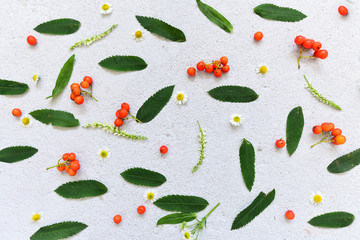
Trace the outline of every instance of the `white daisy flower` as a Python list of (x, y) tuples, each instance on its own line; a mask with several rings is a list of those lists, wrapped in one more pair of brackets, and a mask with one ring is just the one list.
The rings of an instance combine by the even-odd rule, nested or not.
[(269, 70), (268, 67), (264, 64), (260, 64), (256, 69), (256, 71), (258, 74), (265, 75), (268, 71)]
[(185, 104), (186, 104), (186, 103), (188, 99), (188, 98), (185, 92), (181, 91), (179, 91), (175, 96), (175, 102), (180, 105)]
[(137, 42), (142, 41), (145, 37), (144, 32), (141, 30), (139, 29), (135, 31), (133, 35), (133, 39), (137, 41)]
[(194, 235), (192, 235), (190, 231), (188, 229), (184, 229), (182, 232), (183, 236), (183, 240), (193, 240), (195, 239)]
[(143, 196), (145, 201), (151, 202), (152, 203), (157, 200), (157, 192), (151, 189), (146, 191), (145, 191)]
[(100, 160), (107, 160), (111, 158), (111, 152), (108, 148), (105, 147), (101, 148), (98, 152), (99, 161)]
[(312, 193), (310, 200), (311, 203), (317, 206), (321, 204), (322, 204), (323, 200), (323, 196), (321, 192), (316, 192)]
[(23, 127), (28, 128), (32, 126), (34, 121), (30, 116), (26, 116), (21, 119), (21, 123)]
[(232, 114), (230, 117), (230, 124), (235, 127), (240, 126), (242, 124), (244, 119), (241, 115), (237, 114)]
[(33, 212), (32, 215), (32, 219), (31, 217), (32, 222), (40, 222), (43, 218), (43, 213), (41, 212)]
[(105, 3), (101, 5), (100, 10), (101, 14), (105, 14), (103, 15), (110, 14), (112, 11), (112, 5), (108, 3)]
[(38, 84), (36, 83), (40, 80), (40, 76), (36, 74), (32, 77), (32, 78), (34, 82), (34, 84)]

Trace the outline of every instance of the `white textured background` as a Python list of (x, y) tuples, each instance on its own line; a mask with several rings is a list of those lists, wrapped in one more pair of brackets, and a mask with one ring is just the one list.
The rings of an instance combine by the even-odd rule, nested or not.
[[(263, 1), (206, 0), (206, 2), (225, 15), (234, 26), (234, 33), (228, 34), (209, 21), (199, 10), (195, 0), (113, 1), (113, 14), (104, 17), (99, 11), (100, 1), (39, 1), (17, 1), (2, 1), (0, 11), (1, 20), (0, 49), (0, 78), (28, 83), (31, 89), (24, 95), (12, 97), (0, 96), (1, 110), (1, 148), (16, 145), (32, 145), (40, 150), (34, 157), (15, 164), (0, 164), (1, 191), (0, 196), (0, 240), (28, 239), (39, 227), (67, 220), (80, 221), (90, 226), (72, 239), (181, 239), (178, 226), (156, 227), (156, 221), (167, 213), (148, 203), (146, 215), (139, 216), (136, 211), (137, 206), (143, 204), (143, 188), (124, 182), (119, 173), (135, 165), (163, 173), (168, 181), (156, 190), (161, 196), (172, 194), (198, 195), (207, 199), (211, 205), (199, 216), (205, 215), (217, 202), (222, 204), (208, 219), (208, 228), (201, 233), (201, 239), (213, 240), (226, 239), (357, 239), (360, 232), (359, 167), (340, 175), (330, 174), (326, 168), (332, 160), (359, 147), (359, 45), (359, 4), (345, 1), (293, 1), (284, 3), (268, 1), (300, 10), (309, 17), (299, 23), (286, 23), (265, 20), (254, 14), (252, 9)], [(151, 123), (141, 125), (129, 120), (124, 126), (130, 133), (140, 133), (149, 137), (148, 141), (140, 142), (116, 137), (99, 130), (77, 128), (61, 129), (36, 122), (30, 130), (22, 128), (19, 121), (11, 115), (11, 110), (18, 106), (25, 114), (37, 109), (46, 108), (71, 111), (83, 125), (96, 121), (113, 123), (115, 112), (123, 101), (129, 102), (134, 113), (147, 98), (161, 88), (174, 84), (175, 91), (184, 90), (190, 98), (186, 106), (177, 106), (172, 99), (158, 116)], [(94, 78), (94, 96), (101, 100), (96, 102), (86, 97), (84, 105), (78, 106), (69, 99), (70, 91), (68, 87), (55, 100), (44, 100), (50, 94), (62, 66), (72, 53), (76, 53), (76, 61), (70, 83), (80, 82), (85, 74)], [(184, 43), (169, 42), (145, 31), (146, 39), (138, 43), (131, 38), (134, 31), (141, 28), (134, 15), (154, 16), (183, 30), (188, 40)], [(286, 117), (290, 110), (299, 105), (303, 107), (305, 118), (304, 132), (297, 151), (290, 159), (285, 149), (277, 150), (274, 145), (275, 140), (285, 136)], [(104, 183), (110, 191), (101, 197), (81, 200), (67, 200), (57, 195), (53, 190), (63, 183), (82, 179), (95, 179)], [(266, 210), (246, 227), (230, 232), (231, 224), (237, 214), (251, 203), (260, 191), (268, 192), (276, 188), (276, 199)], [(255, 102), (244, 104), (218, 102), (206, 94), (208, 90), (227, 83), (251, 87), (261, 96)], [(242, 179), (239, 165), (238, 150), (243, 138), (250, 140), (256, 149), (256, 178), (252, 192), (248, 192)], [(138, 55), (148, 63), (147, 69), (138, 72), (116, 73), (101, 68), (97, 62), (111, 55)], [(302, 70), (297, 70), (297, 48), (292, 40), (299, 34), (320, 41), (329, 52), (327, 60), (302, 60)], [(307, 221), (316, 215), (337, 210), (352, 212), (357, 218), (351, 226), (343, 229), (321, 229), (310, 226)], [(313, 149), (308, 147), (320, 138), (312, 134), (312, 126), (329, 120), (342, 129), (348, 140), (344, 146), (320, 145)], [(43, 22), (67, 16), (81, 21), (82, 26), (74, 35), (54, 36), (40, 34), (31, 29)], [(201, 72), (193, 79), (187, 78), (186, 69), (202, 59), (209, 61), (227, 55), (232, 70), (220, 79)], [(74, 178), (54, 170), (46, 171), (65, 152), (76, 152), (82, 167)], [(206, 160), (195, 175), (190, 172), (198, 158), (197, 119), (207, 131)], [(116, 23), (120, 25), (109, 36), (89, 47), (78, 48), (69, 53), (69, 47), (77, 41), (104, 30)], [(304, 87), (304, 73), (320, 92), (341, 106), (345, 110), (337, 111), (317, 101)], [(113, 157), (108, 162), (100, 162), (95, 153), (102, 146), (110, 147)], [(229, 115), (240, 112), (245, 118), (244, 125), (236, 129), (229, 125)], [(322, 191), (325, 203), (318, 207), (311, 205), (309, 199), (313, 191)], [(261, 62), (268, 66), (269, 72), (264, 78), (256, 74), (255, 70)], [(32, 211), (43, 211), (42, 222), (31, 223)], [(336, 10), (341, 3), (349, 8), (349, 16), (341, 17)], [(284, 212), (291, 208), (297, 216), (290, 223), (284, 219)], [(27, 45), (26, 38), (30, 34), (39, 39), (35, 48)], [(253, 34), (257, 31), (264, 32), (264, 39), (258, 43), (253, 42)], [(164, 158), (159, 155), (159, 147), (164, 144), (170, 148)], [(116, 226), (111, 219), (116, 214), (122, 214), (123, 222)], [(42, 79), (36, 87), (32, 83), (33, 74), (39, 74)]]

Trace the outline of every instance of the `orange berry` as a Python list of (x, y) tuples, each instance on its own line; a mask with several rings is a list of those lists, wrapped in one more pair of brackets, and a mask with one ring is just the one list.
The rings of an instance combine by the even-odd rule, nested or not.
[(280, 139), (276, 141), (276, 146), (279, 148), (283, 148), (285, 145), (285, 141), (282, 139)]
[(34, 36), (30, 35), (27, 37), (27, 41), (29, 45), (35, 45), (37, 42), (37, 40)]
[(322, 46), (323, 45), (319, 42), (315, 42), (312, 47), (313, 50), (316, 51), (320, 50)]
[(90, 84), (86, 81), (82, 81), (80, 84), (81, 87), (86, 89), (87, 88), (88, 88)]
[(193, 67), (189, 67), (187, 71), (188, 75), (193, 76), (195, 76), (196, 72), (196, 69)]
[(64, 168), (65, 172), (67, 172), (68, 173), (71, 169), (69, 165), (65, 165), (65, 170)]
[(137, 212), (140, 214), (144, 214), (146, 210), (145, 206), (142, 205), (137, 208)]
[(317, 125), (313, 127), (313, 132), (314, 134), (318, 134), (322, 133), (322, 127), (318, 125)]
[(72, 93), (70, 95), (70, 99), (73, 100), (74, 100), (76, 96)]
[(13, 116), (20, 117), (22, 114), (21, 110), (17, 108), (14, 108), (12, 111)]
[(68, 172), (69, 175), (72, 176), (76, 175), (77, 173), (77, 171), (75, 170), (70, 169)]
[(80, 169), (80, 164), (78, 160), (75, 160), (71, 162), (70, 167), (71, 169), (76, 171)]
[(348, 14), (348, 9), (344, 6), (339, 6), (338, 11), (340, 15), (344, 16)]
[(79, 87), (75, 87), (72, 89), (72, 93), (76, 96), (79, 96), (81, 93), (80, 87), (78, 88)]
[(83, 80), (84, 81), (88, 82), (90, 86), (93, 82), (93, 79), (89, 76), (85, 76)]
[(163, 144), (160, 148), (160, 153), (165, 154), (168, 152), (168, 147), (164, 145)]
[(335, 140), (336, 143), (340, 145), (344, 144), (346, 141), (346, 137), (342, 135), (337, 135), (334, 140)]
[(207, 64), (205, 68), (206, 72), (208, 73), (212, 73), (214, 69), (214, 68), (212, 64)]
[(220, 58), (220, 61), (223, 66), (227, 65), (228, 61), (228, 58), (224, 56)]
[(76, 96), (74, 100), (75, 100), (75, 103), (79, 105), (83, 104), (84, 100), (83, 96)]
[(118, 118), (114, 121), (114, 125), (117, 127), (121, 127), (123, 124), (123, 120), (119, 118)]
[(316, 58), (317, 57), (321, 59), (326, 59), (328, 56), (328, 51), (323, 49), (324, 50), (318, 50), (316, 54)]
[(218, 70), (217, 68), (214, 72), (215, 77), (221, 77), (223, 72), (222, 71), (222, 70), (218, 68)]
[(61, 171), (59, 172), (64, 171), (65, 167), (65, 165), (61, 163), (61, 165), (60, 163), (57, 167), (58, 171)]
[(299, 45), (303, 44), (306, 39), (306, 38), (300, 35), (296, 37), (294, 41), (295, 43), (295, 44)]
[(229, 72), (230, 68), (229, 65), (226, 65), (221, 68), (222, 72), (226, 73)]
[(213, 68), (215, 69), (220, 67), (221, 63), (219, 60), (217, 60), (213, 62)]
[(321, 126), (322, 130), (326, 132), (331, 131), (334, 129), (334, 124), (332, 123), (324, 122), (326, 123), (322, 123)]
[(115, 215), (113, 219), (114, 223), (118, 224), (122, 221), (122, 217), (119, 215)]
[(306, 39), (302, 44), (303, 47), (307, 49), (313, 48), (312, 47), (315, 42), (313, 39)]
[(263, 36), (263, 33), (261, 32), (257, 32), (254, 34), (254, 38), (257, 42), (258, 41), (262, 40)]
[(335, 136), (335, 137), (342, 134), (342, 130), (338, 128), (334, 128), (332, 131), (331, 135)]
[(121, 109), (116, 112), (116, 116), (119, 118), (123, 118), (127, 117), (128, 113), (128, 111), (127, 110), (122, 108), (123, 109)]
[(72, 85), (71, 83), (70, 89), (73, 90), (75, 88), (79, 88), (80, 90), (80, 85), (77, 83), (73, 83)]
[(121, 104), (121, 107), (122, 109), (126, 109), (128, 112), (130, 109), (130, 105), (127, 103), (125, 102)]
[(203, 61), (199, 61), (201, 62), (197, 63), (197, 68), (200, 72), (201, 71), (205, 70), (206, 65)]
[(69, 153), (64, 153), (62, 157), (63, 160), (66, 161), (68, 160), (70, 156)]
[(285, 217), (289, 220), (293, 220), (295, 217), (295, 215), (293, 211), (289, 210), (285, 213)]
[(69, 156), (69, 160), (72, 161), (76, 159), (76, 154), (74, 153), (70, 153)]

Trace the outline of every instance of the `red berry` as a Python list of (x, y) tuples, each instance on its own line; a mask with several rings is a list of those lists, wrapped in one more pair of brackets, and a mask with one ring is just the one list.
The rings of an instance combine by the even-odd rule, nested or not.
[(70, 153), (64, 153), (62, 157), (63, 160), (66, 161), (68, 160), (70, 155), (68, 154)]
[(70, 169), (68, 172), (69, 175), (72, 176), (76, 175), (77, 173), (77, 171)]
[(285, 213), (285, 217), (289, 220), (293, 220), (295, 217), (295, 215), (293, 211), (289, 210)]
[(122, 108), (116, 112), (116, 116), (119, 118), (124, 118), (128, 115), (128, 111), (125, 109)]
[(340, 6), (338, 9), (339, 14), (343, 16), (344, 16), (348, 14), (348, 9), (344, 6)]
[(127, 103), (125, 102), (121, 104), (121, 109), (124, 109), (128, 111), (130, 110), (130, 105)]
[(313, 132), (314, 134), (318, 134), (322, 133), (322, 127), (318, 125), (317, 125), (313, 127)]
[(331, 123), (325, 122), (321, 124), (321, 127), (323, 131), (327, 132), (332, 131), (335, 127), (333, 123)]
[(299, 45), (303, 44), (306, 39), (306, 38), (300, 35), (296, 37), (294, 41), (295, 43), (295, 44)]
[(70, 153), (69, 156), (69, 160), (72, 161), (76, 159), (76, 154), (74, 153)]
[(207, 64), (205, 70), (206, 68), (206, 72), (208, 73), (212, 73), (214, 69), (213, 65), (211, 64)]
[(76, 96), (72, 93), (70, 95), (70, 99), (74, 101), (74, 100)]
[(187, 71), (188, 75), (193, 76), (195, 76), (196, 72), (196, 69), (194, 67), (190, 67), (190, 69), (189, 67)]
[(226, 73), (229, 72), (230, 68), (229, 65), (226, 65), (221, 68), (222, 72)]
[(279, 148), (283, 148), (285, 145), (285, 141), (282, 139), (280, 139), (276, 141), (276, 146)]
[(74, 84), (71, 84), (70, 89), (72, 90), (76, 88), (79, 88), (80, 90), (80, 84), (76, 83), (72, 83)]
[(140, 214), (144, 214), (146, 210), (145, 206), (142, 205), (137, 208), (137, 212)]
[(316, 54), (316, 58), (317, 57), (321, 59), (326, 59), (328, 56), (328, 51), (326, 50), (318, 50)]
[(221, 63), (219, 60), (217, 60), (213, 62), (213, 68), (215, 69), (220, 67)]
[(63, 164), (59, 164), (57, 167), (58, 171), (61, 171), (59, 172), (64, 171), (65, 167), (65, 165)]
[(312, 48), (312, 47), (315, 42), (313, 39), (306, 39), (302, 44), (303, 47), (308, 49)]
[(114, 121), (114, 125), (117, 127), (121, 127), (123, 124), (123, 120), (119, 118), (118, 118)]
[(115, 215), (113, 219), (114, 223), (118, 224), (122, 221), (122, 217), (119, 215)]
[(201, 71), (205, 70), (206, 65), (203, 61), (199, 61), (201, 62), (197, 63), (197, 68), (200, 72)]
[(164, 145), (160, 147), (160, 153), (165, 154), (168, 152), (168, 147)]
[(322, 45), (320, 42), (315, 42), (312, 47), (314, 51), (317, 51), (321, 49)]
[(71, 162), (70, 167), (71, 169), (76, 171), (80, 169), (80, 166), (79, 161), (75, 160)]
[(75, 87), (72, 89), (72, 93), (76, 96), (79, 96), (81, 93), (80, 87)]
[(87, 88), (88, 88), (90, 84), (86, 81), (82, 81), (80, 84), (81, 87), (86, 89)]
[(34, 36), (30, 35), (27, 37), (27, 41), (29, 45), (35, 45), (37, 42), (36, 38)]
[(223, 66), (227, 65), (228, 61), (228, 58), (224, 56), (220, 58), (220, 61)]
[(65, 170), (64, 168), (65, 172), (67, 172), (67, 173), (71, 170), (70, 165), (65, 165)]
[(12, 111), (13, 116), (14, 116), (18, 117), (22, 115), (22, 113), (20, 109), (16, 108), (15, 107)]
[(83, 96), (76, 96), (74, 100), (76, 104), (80, 105), (83, 104), (84, 100)]
[(90, 86), (93, 82), (93, 79), (89, 76), (85, 76), (83, 80), (84, 81), (88, 82)]
[(221, 77), (223, 72), (222, 71), (222, 70), (218, 68), (218, 70), (217, 68), (214, 72), (215, 77)]
[(332, 131), (331, 135), (335, 136), (335, 137), (342, 134), (342, 130), (338, 128), (334, 128)]
[(257, 32), (254, 34), (254, 38), (257, 42), (258, 41), (262, 40), (263, 36), (263, 33), (261, 32)]

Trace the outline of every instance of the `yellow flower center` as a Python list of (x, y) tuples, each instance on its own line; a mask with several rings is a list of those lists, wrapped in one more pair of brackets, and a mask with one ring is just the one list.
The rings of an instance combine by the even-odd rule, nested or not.
[(184, 98), (184, 94), (180, 93), (178, 94), (177, 94), (176, 98), (178, 101), (182, 101)]
[(267, 71), (267, 67), (265, 66), (261, 66), (259, 70), (261, 72), (259, 73), (265, 74)]
[(233, 121), (238, 123), (239, 121), (240, 123), (241, 119), (239, 116), (235, 116), (233, 119)]
[(147, 199), (150, 200), (154, 199), (154, 193), (151, 192), (147, 194)]
[(102, 158), (106, 158), (108, 156), (108, 152), (104, 150), (100, 152), (100, 155)]
[(32, 216), (32, 220), (35, 221), (41, 220), (39, 219), (41, 218), (40, 214), (35, 214)]
[(140, 30), (139, 30), (135, 32), (135, 37), (137, 38), (141, 38), (143, 34)]
[(36, 81), (38, 77), (36, 76), (38, 75), (34, 75), (33, 77), (33, 81)]
[(111, 7), (107, 4), (103, 4), (102, 6), (102, 10), (106, 11), (107, 10)]
[(320, 203), (322, 201), (322, 197), (319, 195), (315, 195), (314, 198), (314, 202), (316, 203)]
[(185, 232), (184, 235), (185, 239), (190, 239), (190, 233), (189, 232)]
[(24, 117), (22, 120), (22, 122), (24, 125), (28, 125), (30, 123), (30, 119), (28, 117)]

